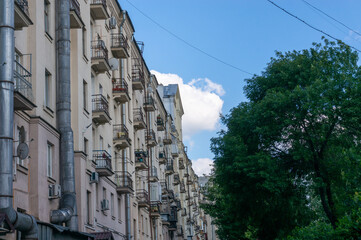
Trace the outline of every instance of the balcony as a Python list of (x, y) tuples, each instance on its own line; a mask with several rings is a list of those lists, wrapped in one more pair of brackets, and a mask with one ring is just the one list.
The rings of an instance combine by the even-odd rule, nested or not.
[(108, 60), (108, 50), (105, 45), (104, 41), (100, 39), (91, 42), (91, 66), (94, 71), (98, 73), (103, 73), (107, 71), (110, 71), (110, 66)]
[(141, 108), (137, 108), (133, 110), (133, 125), (135, 130), (139, 130), (144, 129), (146, 128), (146, 124), (144, 120), (144, 116), (142, 111)]
[(193, 183), (193, 182), (190, 176), (187, 176), (187, 185), (192, 185)]
[(160, 206), (160, 211), (162, 220), (162, 224), (167, 225), (171, 224), (170, 223), (169, 221), (170, 211), (171, 213), (170, 208), (170, 204), (168, 200), (163, 200), (161, 205)]
[(170, 175), (174, 173), (173, 160), (174, 159), (168, 159), (166, 167), (166, 175)]
[(154, 166), (152, 166), (151, 170), (151, 174), (149, 178), (149, 181), (152, 182), (157, 182), (159, 180), (158, 176), (158, 172), (156, 167)]
[(130, 101), (129, 91), (128, 90), (128, 86), (126, 82), (123, 78), (115, 78), (112, 80), (112, 84), (113, 98), (117, 103), (122, 104)]
[(136, 151), (135, 149), (135, 164), (136, 170), (143, 170), (148, 169), (148, 166), (146, 158), (147, 156), (147, 152), (141, 149), (137, 149)]
[(129, 132), (127, 128), (124, 124), (116, 124), (118, 125), (113, 125), (113, 141), (114, 145), (118, 150), (126, 148), (131, 146), (131, 140), (129, 137)]
[(117, 58), (121, 59), (123, 58), (127, 58), (129, 57), (128, 50), (128, 42), (126, 38), (124, 37), (122, 33), (113, 33), (111, 36), (111, 50), (114, 57)]
[(144, 73), (141, 67), (142, 66), (133, 66), (132, 73), (132, 84), (133, 90), (144, 90), (145, 86), (145, 80)]
[(109, 114), (108, 107), (108, 102), (104, 96), (100, 94), (95, 94), (97, 95), (92, 95), (92, 118), (94, 123), (98, 125), (103, 125), (101, 124), (109, 123), (111, 119)]
[(156, 108), (155, 107), (155, 102), (153, 98), (154, 97), (149, 96), (145, 98), (144, 103), (144, 107), (143, 105), (145, 112), (154, 112)]
[(116, 191), (120, 194), (127, 194), (132, 193), (134, 192), (133, 187), (133, 181), (129, 172), (125, 171), (118, 171), (120, 172), (116, 172), (115, 179), (116, 187)]
[(32, 92), (32, 86), (31, 79), (32, 75), (30, 71), (29, 71), (17, 61), (15, 61), (14, 79), (15, 83), (14, 90), (14, 110), (31, 110), (37, 106), (33, 103), (35, 101), (34, 100)]
[(162, 196), (168, 196), (168, 191), (167, 182), (163, 180), (164, 181), (160, 181), (161, 188), (162, 192)]
[(70, 28), (76, 29), (79, 28), (83, 28), (84, 26), (84, 24), (81, 18), (80, 11), (80, 5), (78, 1), (76, 0), (70, 0)]
[(148, 146), (153, 147), (157, 145), (157, 143), (155, 133), (153, 130), (148, 130), (146, 133), (146, 141)]
[(186, 193), (185, 185), (183, 179), (180, 183), (180, 193)]
[(182, 169), (180, 170), (185, 169), (185, 167), (183, 159), (180, 158), (179, 161), (179, 169)]
[(93, 159), (96, 163), (96, 172), (98, 172), (99, 176), (111, 176), (115, 173), (112, 171), (111, 156), (107, 151), (103, 150), (93, 150)]
[(175, 185), (179, 185), (180, 183), (180, 178), (178, 173), (176, 173), (175, 175), (174, 173), (173, 180), (173, 184)]
[(91, 0), (90, 9), (91, 14), (94, 20), (104, 20), (109, 18), (108, 12), (107, 11), (107, 7), (106, 0)]
[(138, 201), (138, 205), (140, 208), (143, 207), (148, 207), (149, 209), (149, 196), (148, 191), (147, 191), (143, 189), (139, 190), (137, 190), (136, 195)]
[(168, 133), (166, 133), (163, 139), (163, 144), (166, 145), (172, 144), (172, 139), (170, 134)]
[(152, 218), (159, 218), (160, 216), (160, 208), (158, 203), (151, 203), (151, 205), (150, 214)]
[(181, 225), (177, 225), (177, 236), (182, 237), (184, 236), (183, 231), (183, 229)]
[(165, 130), (165, 126), (163, 118), (161, 116), (157, 116), (157, 123), (156, 121), (157, 125), (157, 130), (159, 131), (163, 131)]
[(173, 144), (171, 146), (171, 152), (173, 158), (174, 156), (174, 158), (179, 156), (179, 152), (177, 144), (177, 141), (173, 141)]
[(14, 3), (14, 22), (15, 30), (20, 30), (24, 27), (28, 27), (28, 26), (33, 24), (33, 23), (30, 18), (29, 11), (28, 0), (15, 0)]
[(160, 152), (159, 150), (158, 160), (159, 158), (159, 164), (166, 164), (166, 160), (165, 153), (162, 149)]

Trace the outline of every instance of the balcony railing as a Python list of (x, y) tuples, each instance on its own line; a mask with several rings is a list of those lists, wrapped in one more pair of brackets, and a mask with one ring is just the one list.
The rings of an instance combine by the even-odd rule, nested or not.
[(117, 191), (121, 193), (128, 193), (133, 192), (133, 181), (129, 172), (125, 171), (117, 171), (115, 177), (115, 182), (117, 187)]
[(168, 174), (172, 174), (174, 173), (173, 160), (174, 159), (168, 159), (166, 167), (166, 173)]
[(115, 124), (117, 125), (113, 125), (113, 141), (115, 146), (119, 148), (124, 148), (129, 147), (131, 143), (131, 139), (129, 137), (129, 132), (127, 128), (124, 124)]
[(144, 104), (144, 110), (147, 112), (151, 112), (155, 111), (155, 102), (152, 96), (147, 96), (149, 97), (145, 97)]
[(91, 54), (92, 59), (105, 59), (108, 63), (108, 49), (107, 49), (104, 41), (100, 39), (96, 40), (94, 40), (91, 42), (92, 56)]
[(164, 121), (162, 117), (161, 116), (157, 116), (157, 122), (156, 120), (157, 126), (157, 130), (160, 131), (164, 131), (165, 129)]
[(92, 0), (91, 3), (91, 4), (98, 5), (100, 4), (104, 6), (102, 7), (106, 8), (107, 4), (106, 6), (106, 0)]
[(146, 159), (147, 155), (147, 152), (141, 149), (136, 149), (135, 152), (135, 161), (136, 169), (141, 170), (147, 169), (148, 168), (148, 164)]
[(81, 16), (80, 13), (80, 5), (78, 1), (76, 0), (70, 0), (70, 10), (73, 10), (79, 17)]
[(148, 145), (152, 147), (156, 145), (157, 145), (157, 143), (155, 133), (153, 130), (148, 130), (146, 133), (146, 140)]
[(145, 80), (144, 73), (141, 67), (142, 66), (133, 66), (132, 71), (132, 81), (133, 89), (136, 90), (143, 90), (145, 85)]
[(144, 190), (145, 189), (141, 189), (136, 191), (136, 195), (138, 200), (138, 203), (139, 207), (144, 207), (149, 206), (149, 196), (148, 191)]
[(113, 174), (112, 169), (111, 159), (111, 155), (105, 150), (93, 150), (93, 160), (94, 160), (96, 164), (96, 169), (98, 173), (99, 171), (99, 175), (104, 176), (109, 176)]
[(179, 159), (179, 169), (185, 169), (184, 163), (183, 159)]
[(28, 0), (15, 0), (15, 2), (24, 13), (28, 16), (29, 16), (29, 9)]
[(93, 19), (98, 20), (104, 20), (108, 18), (109, 18), (109, 14), (107, 12), (107, 7), (106, 0), (91, 0), (90, 8), (91, 14), (93, 18)]
[(129, 94), (128, 85), (124, 79), (122, 78), (115, 78), (112, 80), (112, 84), (113, 96), (114, 100), (118, 102), (119, 103), (124, 103), (129, 101), (130, 99)]
[(151, 216), (157, 218), (160, 216), (160, 208), (159, 203), (152, 203), (151, 206), (151, 210), (150, 208), (151, 212)]
[(123, 35), (122, 33), (115, 33), (111, 34), (111, 47), (115, 47), (116, 48), (121, 47), (127, 49), (128, 49), (128, 44), (127, 40)]
[(98, 124), (102, 124), (110, 122), (111, 119), (109, 113), (109, 107), (107, 99), (102, 95), (100, 94), (95, 94), (97, 95), (92, 95), (92, 105), (93, 121)]
[(137, 129), (144, 129), (146, 128), (146, 124), (144, 120), (144, 116), (141, 108), (135, 108), (133, 111), (133, 116), (134, 128)]
[(32, 92), (32, 86), (31, 79), (32, 75), (30, 71), (28, 70), (17, 61), (15, 61), (15, 65), (14, 74), (15, 82), (14, 91), (21, 93), (22, 95), (32, 102), (34, 101), (33, 95)]

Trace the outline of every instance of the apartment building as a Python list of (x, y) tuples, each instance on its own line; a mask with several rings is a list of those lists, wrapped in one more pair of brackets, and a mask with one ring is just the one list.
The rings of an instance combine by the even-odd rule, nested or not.
[[(206, 239), (212, 221), (199, 207), (202, 194), (182, 140), (182, 117), (184, 113), (178, 85), (160, 86), (155, 76), (151, 74), (143, 57), (144, 44), (134, 38), (135, 29), (127, 12), (120, 7), (118, 0), (82, 0), (54, 1), (3, 0), (0, 10), (5, 12), (12, 8), (13, 22), (5, 17), (0, 21), (5, 23), (0, 29), (0, 38), (15, 39), (13, 43), (0, 42), (0, 48), (5, 48), (10, 55), (0, 54), (0, 60), (12, 60), (11, 68), (0, 67), (0, 76), (8, 77), (14, 84), (13, 93), (6, 78), (0, 79), (0, 104), (13, 102), (13, 110), (5, 106), (1, 120), (5, 123), (0, 130), (5, 140), (0, 139), (0, 167), (11, 172), (12, 182), (8, 176), (0, 173), (0, 239), (143, 239)], [(5, 24), (14, 25), (14, 30), (7, 31)], [(10, 201), (14, 210), (8, 211)], [(13, 151), (6, 151), (6, 146), (10, 146)], [(10, 133), (6, 128), (14, 129)]]

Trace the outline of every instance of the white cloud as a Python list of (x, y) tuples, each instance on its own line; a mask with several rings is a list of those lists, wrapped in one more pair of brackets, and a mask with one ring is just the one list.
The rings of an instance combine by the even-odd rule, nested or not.
[(219, 84), (213, 82), (207, 78), (202, 78), (194, 79), (188, 83), (184, 83), (183, 79), (179, 76), (175, 74), (160, 73), (153, 70), (151, 72), (156, 75), (158, 82), (164, 85), (173, 84), (178, 84), (179, 86), (184, 112), (182, 124), (183, 124), (183, 134), (185, 138), (189, 137), (198, 132), (205, 130), (211, 131), (216, 129), (222, 109), (223, 103), (224, 103), (220, 96), (225, 94), (223, 87)]
[(198, 176), (203, 176), (203, 174), (209, 175), (211, 172), (212, 167), (213, 169), (213, 162), (211, 159), (207, 158), (200, 158), (196, 160), (192, 160), (192, 167), (195, 172)]

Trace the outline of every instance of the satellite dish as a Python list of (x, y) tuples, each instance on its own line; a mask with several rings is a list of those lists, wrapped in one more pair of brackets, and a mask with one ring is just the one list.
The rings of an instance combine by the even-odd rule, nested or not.
[(119, 67), (119, 63), (118, 59), (114, 58), (110, 58), (112, 59), (109, 59), (109, 64), (112, 71), (117, 70)]
[(29, 153), (29, 148), (27, 144), (23, 142), (24, 143), (20, 143), (17, 148), (17, 155), (20, 159), (24, 160), (22, 159), (26, 159)]

